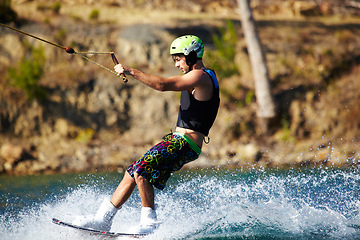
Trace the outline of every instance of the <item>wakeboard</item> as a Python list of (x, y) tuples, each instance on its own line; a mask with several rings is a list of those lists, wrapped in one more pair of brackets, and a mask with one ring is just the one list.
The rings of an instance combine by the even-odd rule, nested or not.
[(103, 231), (92, 229), (82, 227), (67, 223), (55, 218), (53, 218), (52, 221), (54, 223), (61, 226), (68, 227), (86, 232), (92, 235), (99, 235), (107, 237), (126, 237), (139, 238), (147, 235), (145, 234), (139, 234), (121, 233), (115, 232)]

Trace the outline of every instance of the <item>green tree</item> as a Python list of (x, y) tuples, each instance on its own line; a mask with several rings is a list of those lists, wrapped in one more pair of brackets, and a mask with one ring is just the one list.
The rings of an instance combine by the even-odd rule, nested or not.
[(89, 17), (90, 20), (98, 20), (100, 13), (101, 12), (97, 9), (93, 9), (90, 14)]
[(215, 69), (220, 79), (229, 77), (235, 74), (239, 74), (239, 70), (234, 61), (235, 56), (236, 52), (237, 39), (236, 30), (232, 21), (231, 20), (227, 20), (225, 28), (219, 28), (220, 35), (213, 35), (213, 39), (214, 45), (216, 50), (207, 52), (208, 56), (208, 61), (210, 68)]
[(38, 84), (44, 72), (44, 65), (46, 58), (42, 47), (35, 48), (30, 45), (28, 56), (23, 57), (21, 61), (19, 62), (17, 67), (9, 67), (7, 76), (10, 80), (10, 84), (23, 90), (26, 94), (29, 100), (36, 99), (40, 101), (44, 100), (47, 96), (47, 90)]

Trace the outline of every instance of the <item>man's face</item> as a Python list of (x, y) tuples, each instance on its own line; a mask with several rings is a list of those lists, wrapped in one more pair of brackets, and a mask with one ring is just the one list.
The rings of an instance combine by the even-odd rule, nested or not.
[(175, 63), (175, 67), (179, 68), (184, 74), (188, 72), (190, 71), (188, 70), (190, 70), (188, 65), (186, 64), (186, 60), (184, 55), (175, 55), (174, 54), (173, 59)]

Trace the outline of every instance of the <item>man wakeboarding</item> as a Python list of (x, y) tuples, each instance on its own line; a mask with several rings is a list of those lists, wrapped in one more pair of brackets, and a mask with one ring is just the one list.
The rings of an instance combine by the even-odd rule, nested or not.
[(129, 229), (128, 234), (150, 234), (159, 226), (155, 209), (154, 187), (163, 190), (169, 177), (176, 171), (180, 170), (184, 165), (198, 158), (201, 152), (202, 144), (208, 136), (210, 130), (216, 118), (220, 102), (218, 81), (214, 71), (206, 68), (202, 60), (204, 52), (204, 44), (199, 37), (192, 35), (185, 35), (175, 39), (170, 46), (170, 53), (176, 67), (182, 71), (182, 75), (167, 78), (145, 73), (139, 70), (118, 63), (114, 68), (116, 73), (130, 75), (137, 80), (158, 91), (176, 91), (181, 92), (180, 104), (175, 132), (166, 135), (163, 139), (144, 154), (141, 158), (130, 165), (127, 169), (122, 180), (110, 199), (105, 198), (95, 215), (76, 217), (71, 224), (81, 227), (105, 231), (110, 231), (115, 214), (128, 199), (137, 185), (142, 204), (140, 224)]

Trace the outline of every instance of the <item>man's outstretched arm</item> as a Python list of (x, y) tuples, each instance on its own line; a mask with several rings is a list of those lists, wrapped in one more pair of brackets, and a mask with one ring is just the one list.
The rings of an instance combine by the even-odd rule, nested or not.
[(114, 67), (114, 68), (117, 73), (120, 74), (124, 73), (132, 76), (139, 81), (152, 88), (159, 91), (182, 91), (191, 89), (196, 87), (200, 85), (202, 81), (202, 71), (192, 71), (186, 74), (179, 76), (175, 76), (167, 78), (155, 75), (145, 73), (139, 70), (119, 64)]

